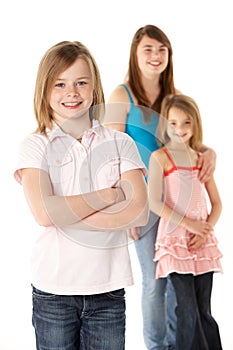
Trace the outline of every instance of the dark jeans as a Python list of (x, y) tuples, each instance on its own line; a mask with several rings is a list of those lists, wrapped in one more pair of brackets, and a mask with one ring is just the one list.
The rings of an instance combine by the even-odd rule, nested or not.
[(189, 274), (182, 274), (172, 273), (170, 276), (176, 293), (177, 305), (176, 312), (177, 318), (176, 345), (175, 350), (222, 350), (222, 348), (218, 326), (211, 314), (211, 296), (213, 280), (213, 273), (211, 272), (196, 276)]
[(123, 350), (125, 346), (125, 293), (124, 289), (101, 294), (86, 296), (61, 296), (43, 292), (33, 287), (33, 325), (35, 329), (37, 350)]

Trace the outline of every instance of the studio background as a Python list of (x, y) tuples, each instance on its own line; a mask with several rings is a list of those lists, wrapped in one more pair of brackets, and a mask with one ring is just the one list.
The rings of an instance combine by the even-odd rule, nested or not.
[[(1, 180), (0, 184), (1, 210), (0, 279), (1, 283), (0, 314), (1, 327), (0, 334), (0, 350), (35, 350), (34, 331), (31, 325), (30, 255), (34, 232), (36, 227), (25, 201), (21, 188), (13, 178), (17, 147), (22, 138), (34, 130), (36, 126), (33, 109), (33, 93), (38, 64), (45, 51), (51, 46), (62, 40), (78, 40), (85, 44), (95, 57), (101, 73), (106, 100), (113, 89), (123, 81), (127, 70), (131, 40), (136, 30), (146, 24), (153, 24), (161, 28), (168, 36), (173, 46), (174, 72), (175, 85), (178, 89), (194, 98), (200, 107), (204, 131), (204, 143), (217, 151), (217, 165), (215, 176), (223, 202), (223, 212), (215, 230), (224, 257), (222, 261), (225, 274), (215, 275), (212, 302), (212, 312), (219, 325), (224, 350), (233, 350), (233, 335), (231, 321), (233, 310), (232, 294), (233, 290), (232, 272), (233, 262), (232, 246), (233, 242), (232, 211), (233, 181), (232, 132), (233, 128), (232, 115), (232, 101), (233, 61), (232, 38), (233, 27), (231, 5), (231, 1), (176, 0), (114, 1), (78, 1), (44, 0), (38, 1), (14, 0), (2, 3), (0, 13), (1, 45), (1, 124)], [(133, 244), (130, 244), (130, 250), (136, 285), (127, 289), (127, 315), (126, 350), (145, 350), (142, 335), (141, 300), (141, 274)]]

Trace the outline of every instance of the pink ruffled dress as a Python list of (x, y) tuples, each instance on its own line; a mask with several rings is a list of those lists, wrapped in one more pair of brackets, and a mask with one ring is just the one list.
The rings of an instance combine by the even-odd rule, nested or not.
[[(222, 268), (220, 260), (222, 254), (218, 248), (218, 242), (214, 234), (208, 235), (207, 241), (203, 247), (195, 251), (189, 251), (188, 244), (193, 235), (181, 226), (169, 222), (161, 217), (159, 225), (155, 247), (155, 256), (153, 260), (157, 262), (156, 273), (156, 278), (167, 277), (169, 273), (176, 272), (182, 274), (190, 274), (197, 275), (209, 272), (222, 272)], [(163, 148), (172, 165), (172, 169), (168, 172), (164, 173), (164, 200), (167, 205), (175, 211), (191, 219), (206, 220), (208, 214), (205, 187), (198, 178), (198, 168), (194, 167), (176, 167), (172, 158), (167, 149)]]

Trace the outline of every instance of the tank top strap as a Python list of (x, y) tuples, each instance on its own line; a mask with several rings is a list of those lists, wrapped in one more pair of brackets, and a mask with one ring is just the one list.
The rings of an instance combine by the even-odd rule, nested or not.
[(131, 104), (134, 104), (134, 102), (131, 94), (129, 89), (126, 84), (120, 84), (120, 86), (123, 86), (128, 94), (129, 99)]
[(172, 158), (172, 157), (166, 148), (167, 147), (162, 147), (161, 150), (163, 150), (165, 154), (166, 154), (172, 165), (173, 169), (177, 168), (176, 167), (176, 166)]

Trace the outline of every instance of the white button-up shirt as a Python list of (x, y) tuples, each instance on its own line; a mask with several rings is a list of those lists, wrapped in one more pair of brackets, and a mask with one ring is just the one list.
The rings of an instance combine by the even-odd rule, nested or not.
[[(101, 293), (125, 287), (131, 285), (133, 281), (129, 255), (127, 234), (125, 230), (99, 231), (89, 231), (79, 230), (74, 226), (70, 225), (60, 228), (54, 226), (44, 227), (35, 243), (32, 258), (32, 283), (37, 288), (52, 293), (69, 295), (73, 294), (84, 295)], [(137, 168), (145, 169), (134, 142), (128, 135), (99, 125), (95, 120), (92, 128), (84, 133), (81, 143), (69, 135), (65, 133), (55, 124), (53, 130), (47, 132), (48, 137), (40, 134), (31, 134), (23, 141), (20, 149), (18, 165), (14, 175), (17, 181), (21, 182), (21, 168), (35, 168), (42, 169), (49, 174), (55, 195), (64, 196), (81, 194), (94, 191), (112, 186), (118, 182), (122, 173)]]

